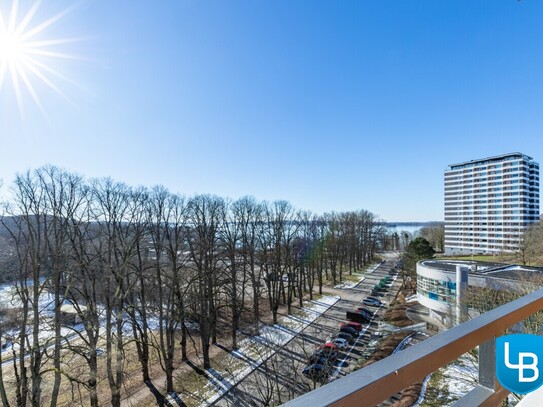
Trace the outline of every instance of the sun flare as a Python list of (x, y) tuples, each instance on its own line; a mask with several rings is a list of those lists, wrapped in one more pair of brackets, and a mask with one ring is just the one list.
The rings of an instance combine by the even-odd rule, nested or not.
[(19, 0), (12, 0), (10, 11), (0, 9), (0, 92), (11, 84), (20, 111), (23, 112), (23, 95), (28, 94), (40, 109), (45, 113), (43, 105), (36, 89), (37, 82), (43, 84), (68, 101), (67, 97), (54, 82), (59, 79), (70, 82), (55, 66), (54, 61), (62, 59), (79, 59), (59, 49), (62, 45), (77, 40), (68, 38), (56, 39), (46, 39), (47, 30), (72, 10), (73, 6), (51, 17), (38, 22), (36, 15), (41, 4), (40, 0), (35, 1), (25, 14), (19, 11)]
[(17, 64), (21, 59), (22, 55), (24, 55), (24, 43), (20, 41), (19, 37), (15, 35), (8, 33), (7, 35), (0, 37), (0, 63), (5, 61), (9, 64)]

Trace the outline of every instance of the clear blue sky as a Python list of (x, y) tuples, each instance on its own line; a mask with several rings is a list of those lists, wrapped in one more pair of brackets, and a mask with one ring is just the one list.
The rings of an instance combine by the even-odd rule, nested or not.
[[(45, 110), (43, 115), (27, 90), (22, 90), (22, 113), (17, 105), (9, 75), (0, 90), (0, 177), (8, 184), (14, 173), (50, 163), (90, 177), (108, 176), (133, 185), (163, 185), (180, 194), (209, 193), (234, 198), (249, 194), (265, 200), (286, 199), (299, 208), (322, 212), (333, 210), (367, 209), (388, 221), (443, 220), (443, 172), (449, 164), (517, 150), (543, 161), (543, 2), (534, 0), (442, 1), (295, 1), (291, 0), (255, 1), (131, 1), (87, 0), (35, 37), (41, 39), (78, 38), (78, 42), (53, 45), (48, 48), (80, 58), (75, 60), (43, 56), (41, 60), (71, 81), (51, 74), (46, 75), (70, 101), (65, 100), (30, 72), (28, 76)], [(44, 0), (29, 26), (34, 26), (67, 8), (68, 1)], [(8, 18), (11, 0), (0, 0), (4, 21)], [(20, 0), (21, 18), (32, 5), (30, 0)]]

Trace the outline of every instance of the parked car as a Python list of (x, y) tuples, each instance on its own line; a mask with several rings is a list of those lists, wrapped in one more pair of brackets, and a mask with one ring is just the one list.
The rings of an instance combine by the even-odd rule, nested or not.
[(318, 364), (324, 366), (330, 365), (334, 363), (334, 361), (338, 358), (332, 358), (324, 354), (320, 353), (315, 353), (310, 356), (308, 360), (310, 364)]
[(318, 381), (322, 380), (327, 377), (326, 376), (326, 371), (324, 366), (319, 364), (313, 364), (306, 367), (302, 370), (302, 373), (307, 377), (313, 380)]
[(339, 348), (333, 343), (326, 342), (325, 344), (318, 347), (317, 350), (318, 351), (323, 352), (329, 354), (334, 354), (335, 352), (336, 356), (337, 356)]
[(321, 346), (311, 355), (319, 355), (324, 356), (328, 358), (333, 361), (335, 361), (339, 355), (339, 353), (336, 346), (332, 344), (329, 344), (334, 346), (333, 348), (330, 346)]
[(363, 300), (362, 303), (367, 306), (379, 307), (383, 305), (382, 301), (375, 299), (369, 298), (367, 298)]
[(360, 307), (356, 308), (353, 311), (358, 313), (362, 315), (369, 320), (373, 319), (374, 315), (375, 314), (371, 312), (364, 308)]
[(362, 323), (367, 323), (371, 321), (371, 317), (369, 317), (366, 315), (353, 311), (347, 311), (346, 314), (346, 319), (347, 319), (351, 321)]
[(367, 316), (373, 317), (375, 313), (372, 311), (366, 308), (362, 307), (356, 307), (355, 310), (357, 312), (363, 313), (369, 315)]
[(340, 326), (343, 324), (340, 324), (339, 329), (340, 332), (342, 332), (350, 334), (354, 337), (358, 336), (358, 331), (354, 328), (350, 326), (346, 325)]
[(390, 288), (393, 284), (393, 280), (391, 279), (387, 279), (385, 278), (380, 281), (379, 285), (384, 287), (386, 288)]
[(360, 332), (362, 329), (362, 325), (360, 322), (350, 321), (345, 321), (339, 324), (340, 327), (347, 326), (348, 326), (355, 329), (356, 331)]
[(326, 342), (325, 344), (320, 347), (319, 348), (319, 349), (326, 348), (330, 348), (332, 350), (336, 350), (338, 349), (336, 345), (332, 343)]
[(342, 350), (348, 347), (348, 342), (346, 339), (335, 337), (337, 338), (333, 338), (326, 342), (327, 344), (330, 343), (336, 345), (338, 349)]
[(352, 335), (348, 333), (342, 332), (340, 332), (336, 334), (336, 338), (344, 339), (350, 344), (354, 343), (355, 341), (355, 337)]

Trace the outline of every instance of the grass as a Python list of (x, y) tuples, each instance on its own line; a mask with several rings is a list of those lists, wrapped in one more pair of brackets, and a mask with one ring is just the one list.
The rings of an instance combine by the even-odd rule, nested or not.
[(351, 274), (353, 275), (345, 274), (342, 277), (344, 282), (345, 281), (357, 282), (360, 280), (361, 276), (361, 274), (353, 274), (355, 273)]
[(176, 378), (175, 383), (175, 387), (179, 389), (178, 391), (183, 401), (188, 407), (197, 406), (210, 397), (215, 393), (213, 388), (209, 384), (209, 380), (196, 372), (193, 372), (189, 374), (184, 374)]
[(448, 385), (446, 381), (443, 376), (442, 369), (438, 369), (433, 373), (428, 382), (426, 391), (424, 399), (421, 406), (428, 407), (440, 407), (456, 400), (458, 398), (451, 397)]
[[(67, 377), (69, 376), (85, 382), (89, 379), (88, 367), (84, 359), (79, 355), (64, 348), (61, 354), (61, 368), (64, 375), (60, 387), (60, 393), (57, 402), (57, 406), (86, 406), (90, 405), (88, 394), (82, 386), (78, 387), (75, 383), (71, 384)], [(141, 387), (141, 367), (138, 360), (136, 348), (134, 342), (125, 343), (123, 360), (124, 378), (123, 390)], [(98, 379), (97, 388), (100, 405), (107, 405), (110, 400), (110, 394), (106, 371), (106, 356), (98, 356)], [(42, 371), (48, 370), (42, 376), (42, 395), (41, 404), (45, 405), (49, 403), (54, 381), (52, 359), (46, 359), (42, 367)], [(4, 379), (6, 383), (15, 381), (13, 366), (9, 364), (3, 367)], [(160, 374), (160, 366), (155, 353), (151, 352), (150, 370), (152, 375)], [(10, 383), (7, 387), (8, 398), (15, 404), (15, 386)], [(105, 339), (101, 338), (98, 344), (99, 348), (105, 349), (106, 345)], [(69, 345), (78, 346), (83, 345), (79, 339), (75, 339)]]
[[(353, 271), (350, 275), (348, 267), (344, 267), (342, 273), (342, 278), (340, 282), (339, 275), (339, 271), (338, 269), (336, 285), (347, 282), (358, 283), (370, 269), (374, 269), (380, 262), (381, 260), (377, 259), (366, 265)], [(330, 275), (329, 279), (324, 278), (323, 287), (333, 287), (334, 285), (333, 280)]]

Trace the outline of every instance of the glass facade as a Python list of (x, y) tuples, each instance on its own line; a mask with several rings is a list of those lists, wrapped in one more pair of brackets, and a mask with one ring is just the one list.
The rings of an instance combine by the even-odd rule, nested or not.
[(440, 280), (424, 277), (418, 274), (417, 279), (417, 293), (434, 300), (449, 304), (456, 303), (456, 282)]

